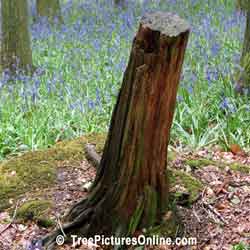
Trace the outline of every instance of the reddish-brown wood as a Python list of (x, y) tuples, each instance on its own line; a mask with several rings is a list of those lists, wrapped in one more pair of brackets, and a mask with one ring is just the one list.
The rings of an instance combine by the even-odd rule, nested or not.
[(89, 235), (100, 233), (110, 234), (116, 232), (118, 227), (121, 234), (132, 234), (136, 230), (154, 225), (160, 220), (168, 205), (168, 185), (166, 175), (168, 142), (174, 113), (177, 92), (189, 30), (187, 23), (175, 15), (168, 13), (157, 12), (145, 15), (142, 19), (139, 28), (133, 43), (130, 57), (116, 105), (113, 112), (108, 136), (99, 168), (93, 186), (87, 199), (75, 205), (68, 216), (69, 220), (74, 222), (66, 229), (81, 228), (82, 233)]

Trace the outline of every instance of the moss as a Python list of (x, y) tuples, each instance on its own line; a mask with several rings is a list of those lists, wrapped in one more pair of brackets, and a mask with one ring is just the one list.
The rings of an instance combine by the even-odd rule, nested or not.
[(41, 216), (37, 218), (36, 221), (37, 224), (42, 227), (47, 228), (51, 227), (55, 225), (55, 222), (54, 221), (50, 219), (45, 216)]
[(189, 159), (185, 161), (185, 164), (189, 165), (192, 168), (201, 168), (205, 166), (212, 165), (214, 164), (214, 161), (203, 158), (204, 159)]
[(87, 135), (87, 139), (88, 143), (94, 144), (96, 148), (96, 151), (100, 154), (102, 154), (104, 147), (107, 136), (107, 134), (105, 133), (100, 134), (94, 133)]
[(174, 161), (176, 159), (177, 155), (177, 153), (173, 151), (168, 151), (168, 156), (167, 157), (169, 162)]
[(1, 202), (0, 207), (0, 211), (9, 207), (10, 206), (9, 201), (10, 198), (15, 198), (24, 193), (31, 190), (39, 189), (53, 185), (56, 179), (56, 168), (67, 165), (68, 166), (76, 166), (85, 158), (84, 151), (84, 145), (88, 142), (96, 145), (97, 148), (100, 152), (103, 147), (106, 136), (105, 134), (97, 135), (99, 134), (91, 134), (93, 135), (88, 135), (75, 139), (61, 142), (48, 149), (24, 153), (24, 154), (2, 162), (0, 165), (0, 198)]
[[(170, 184), (170, 190), (176, 186), (181, 186), (187, 191), (189, 195), (187, 198), (188, 205), (192, 204), (198, 197), (203, 187), (203, 185), (200, 181), (193, 177), (189, 174), (182, 171), (169, 168), (168, 171), (168, 179)], [(182, 194), (183, 193), (176, 190), (171, 194), (171, 198), (174, 200), (178, 200)]]
[[(230, 169), (236, 171), (238, 171), (244, 173), (250, 173), (250, 167), (249, 165), (245, 165), (237, 163), (232, 163), (234, 164), (229, 165)], [(223, 167), (229, 166), (225, 164), (225, 166)]]
[(34, 200), (24, 203), (17, 211), (17, 218), (24, 221), (31, 220), (48, 225), (51, 221), (46, 219), (44, 219), (49, 210), (52, 206), (52, 204), (50, 201), (46, 200)]
[[(65, 166), (76, 166), (85, 158), (84, 147), (87, 142), (95, 145), (98, 153), (102, 153), (107, 135), (105, 133), (101, 134), (92, 133), (73, 140), (63, 141), (58, 143), (49, 149), (30, 152), (24, 154), (0, 163), (0, 211), (10, 206), (9, 201), (10, 198), (15, 198), (22, 194), (31, 190), (38, 190), (51, 185), (55, 184), (57, 168)], [(198, 194), (202, 185), (199, 181), (186, 173), (169, 168), (168, 170), (170, 183), (173, 186), (177, 184), (181, 185), (192, 195), (188, 198), (190, 203), (194, 201)], [(236, 170), (247, 173), (250, 173), (250, 166), (235, 163), (230, 165), (224, 163), (201, 158), (203, 159), (188, 159), (184, 162), (194, 168), (200, 168), (209, 165), (214, 165), (224, 169), (228, 165), (232, 170)], [(176, 157), (176, 152), (169, 151), (168, 157), (170, 164)], [(174, 195), (175, 199), (179, 199), (182, 193), (177, 190)]]
[(192, 168), (201, 168), (210, 165), (212, 165), (220, 168), (223, 169), (227, 167), (234, 171), (238, 171), (244, 173), (249, 173), (250, 171), (250, 167), (249, 165), (245, 165), (238, 163), (231, 163), (231, 164), (224, 162), (220, 161), (216, 161), (203, 158), (199, 159), (188, 159), (184, 162)]
[(181, 220), (176, 208), (171, 208), (171, 210), (167, 211), (164, 216), (163, 219), (159, 225), (149, 228), (148, 233), (147, 231), (147, 236), (151, 236), (156, 235), (166, 237), (176, 238), (176, 236), (182, 236), (184, 231), (184, 226)]

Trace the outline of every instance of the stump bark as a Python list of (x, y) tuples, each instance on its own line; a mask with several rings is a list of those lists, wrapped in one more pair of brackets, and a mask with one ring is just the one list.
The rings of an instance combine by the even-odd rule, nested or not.
[(94, 183), (87, 198), (76, 204), (71, 210), (68, 216), (69, 224), (65, 226), (65, 233), (76, 231), (87, 236), (98, 234), (111, 235), (132, 235), (138, 230), (159, 224), (168, 207), (168, 184), (166, 176), (167, 158), (167, 150), (176, 101), (177, 90), (181, 72), (186, 45), (188, 40), (189, 30), (188, 24), (177, 16), (170, 13), (156, 12), (145, 15), (142, 19), (137, 33), (134, 39), (127, 68), (124, 74), (122, 85), (112, 116), (108, 137)]

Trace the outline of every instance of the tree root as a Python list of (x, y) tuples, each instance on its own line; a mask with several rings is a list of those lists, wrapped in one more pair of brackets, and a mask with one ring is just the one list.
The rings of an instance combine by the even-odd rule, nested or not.
[[(75, 230), (80, 228), (81, 235), (82, 234), (87, 234), (90, 226), (91, 225), (87, 222), (91, 222), (91, 218), (93, 213), (93, 208), (85, 208), (86, 198), (85, 198), (74, 204), (70, 211), (66, 217), (68, 221), (72, 221), (67, 224), (63, 225), (62, 227), (57, 229), (51, 233), (40, 239), (45, 250), (53, 250), (56, 245), (56, 240), (59, 235), (63, 235), (66, 234), (67, 236)], [(101, 160), (101, 156), (97, 153), (94, 146), (88, 143), (85, 147), (86, 158), (97, 168), (99, 165)]]
[(89, 224), (88, 222), (92, 220), (91, 219), (93, 213), (93, 209), (92, 208), (88, 208), (88, 209), (83, 210), (83, 212), (79, 213), (72, 222), (70, 222), (61, 227), (62, 228), (57, 229), (51, 233), (46, 235), (45, 237), (41, 239), (42, 243), (42, 247), (43, 246), (45, 250), (53, 250), (56, 244), (56, 240), (59, 235), (63, 235), (66, 234), (66, 236), (69, 236), (69, 233), (73, 233), (75, 231), (80, 228), (81, 235), (82, 234), (88, 234)]

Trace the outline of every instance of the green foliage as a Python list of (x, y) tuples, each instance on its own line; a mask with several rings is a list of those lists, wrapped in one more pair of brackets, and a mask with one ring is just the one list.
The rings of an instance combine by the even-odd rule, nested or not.
[(232, 250), (250, 250), (250, 245), (247, 246), (247, 245), (243, 243), (240, 243), (238, 244), (234, 246), (233, 246)]

